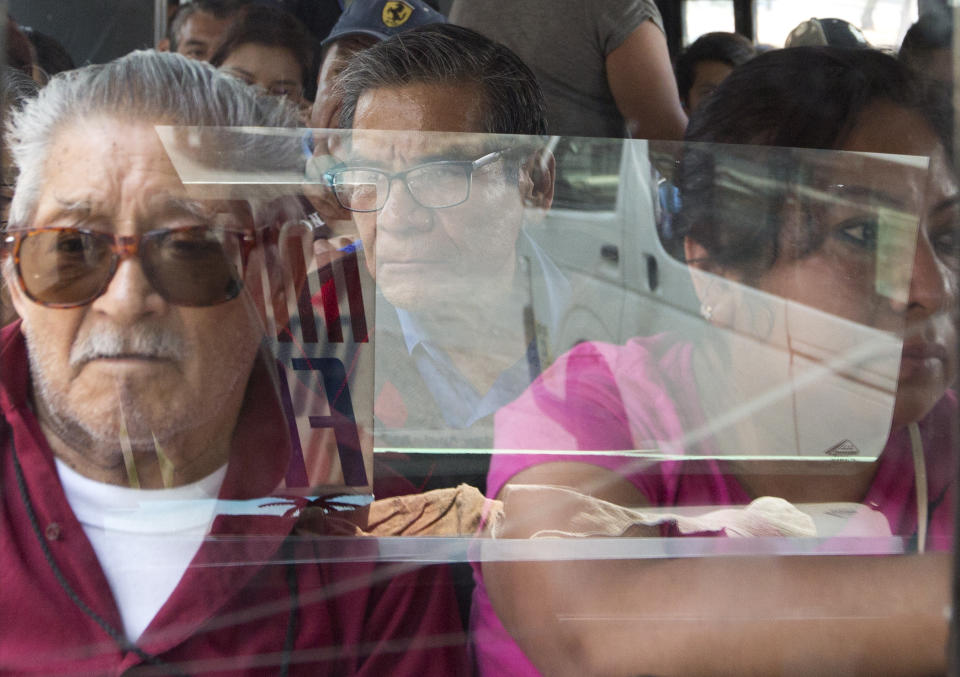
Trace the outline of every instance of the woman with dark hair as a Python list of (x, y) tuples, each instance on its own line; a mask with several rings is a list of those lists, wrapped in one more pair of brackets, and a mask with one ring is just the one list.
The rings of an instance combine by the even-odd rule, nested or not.
[(933, 132), (948, 134), (944, 112), (930, 102), (921, 84), (910, 71), (882, 52), (871, 50), (811, 47), (796, 47), (789, 50), (773, 50), (752, 61), (749, 68), (735, 70), (724, 84), (725, 96), (712, 99), (696, 117), (691, 119), (685, 138), (689, 141), (735, 143), (820, 149), (840, 149), (867, 106), (879, 102), (885, 102), (915, 112), (927, 121)]
[(286, 96), (299, 105), (305, 104), (308, 90), (316, 80), (312, 39), (303, 24), (291, 14), (279, 8), (263, 5), (253, 5), (244, 9), (240, 19), (233, 25), (210, 61), (212, 65), (252, 85), (256, 85), (273, 95)]
[[(947, 157), (942, 116), (931, 111), (906, 67), (879, 52), (800, 47), (762, 55), (735, 71), (691, 120), (682, 159), (675, 178), (684, 203), (677, 223), (702, 314), (699, 335), (638, 337), (623, 346), (586, 342), (559, 358), (521, 397), (496, 415), (496, 447), (543, 453), (493, 455), (487, 489), (505, 502), (501, 536), (524, 539), (538, 533), (621, 534), (583, 528), (586, 507), (594, 527), (622, 513), (622, 506), (744, 506), (761, 497), (783, 499), (781, 515), (796, 516), (793, 505), (844, 503), (846, 535), (885, 537), (909, 550), (944, 551), (909, 557), (763, 557), (484, 563), (473, 610), (478, 662), (484, 672), (600, 674), (936, 674), (944, 671), (953, 500), (956, 486), (955, 396), (949, 389), (957, 374), (957, 295), (960, 254), (955, 232), (960, 194)], [(651, 449), (667, 462), (608, 452)], [(626, 533), (666, 535), (658, 521)], [(530, 485), (566, 487), (574, 491), (530, 491)], [(761, 522), (760, 533), (790, 533)], [(723, 525), (700, 531), (735, 533)], [(838, 356), (827, 349), (846, 341)]]

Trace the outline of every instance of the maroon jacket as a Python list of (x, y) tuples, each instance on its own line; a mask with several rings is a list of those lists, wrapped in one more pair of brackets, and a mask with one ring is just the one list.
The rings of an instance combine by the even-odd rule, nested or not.
[[(49, 446), (28, 403), (29, 375), (26, 346), (17, 323), (4, 329), (0, 339), (0, 409), (5, 420), (0, 426), (0, 674), (120, 674), (137, 667), (147, 674), (277, 675), (282, 673), (312, 675), (457, 675), (467, 671), (462, 629), (446, 569), (399, 563), (374, 563), (377, 542), (358, 539), (338, 542), (296, 535), (298, 503), (290, 499), (291, 512), (284, 516), (261, 514), (221, 515), (173, 593), (136, 644), (147, 656), (119, 645), (93, 615), (122, 632), (120, 615), (96, 556), (62, 491)], [(287, 460), (285, 425), (263, 367), (251, 379), (220, 498), (249, 499), (267, 495), (283, 476)], [(357, 561), (331, 561), (331, 547), (341, 553), (355, 548)], [(53, 564), (65, 578), (58, 582)]]

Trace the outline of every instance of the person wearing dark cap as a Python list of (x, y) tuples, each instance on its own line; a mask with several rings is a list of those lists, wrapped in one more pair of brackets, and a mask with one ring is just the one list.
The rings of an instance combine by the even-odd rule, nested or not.
[(870, 48), (871, 46), (859, 28), (843, 19), (833, 18), (812, 18), (796, 26), (788, 35), (784, 47), (817, 46), (825, 46), (859, 48)]
[(475, 30), (513, 50), (533, 71), (541, 85), (547, 104), (547, 132), (553, 135), (658, 139), (680, 139), (688, 121), (679, 101), (660, 9), (653, 0), (525, 0), (454, 0), (449, 13), (451, 22)]
[(446, 23), (446, 17), (422, 0), (354, 0), (344, 12), (327, 37), (322, 41), (323, 57), (317, 83), (317, 91), (311, 118), (312, 126), (316, 128), (329, 128), (337, 126), (340, 104), (339, 97), (333, 92), (333, 85), (352, 55), (358, 51), (399, 33), (428, 24)]

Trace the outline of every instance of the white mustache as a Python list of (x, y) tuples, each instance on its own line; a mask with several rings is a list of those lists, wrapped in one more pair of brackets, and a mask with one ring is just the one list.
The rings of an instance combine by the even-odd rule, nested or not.
[(94, 359), (130, 356), (181, 361), (185, 351), (185, 342), (179, 334), (167, 328), (147, 325), (138, 325), (131, 329), (122, 330), (112, 326), (99, 327), (79, 337), (70, 350), (69, 366), (76, 367)]

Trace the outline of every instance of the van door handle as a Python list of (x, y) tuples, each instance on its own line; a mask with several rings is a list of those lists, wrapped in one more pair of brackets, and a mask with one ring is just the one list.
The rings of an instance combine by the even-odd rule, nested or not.
[(657, 258), (650, 254), (646, 254), (645, 257), (646, 262), (648, 287), (651, 292), (656, 291), (659, 284), (659, 278), (658, 263)]
[(601, 246), (600, 252), (601, 258), (612, 263), (619, 263), (619, 250), (617, 245), (611, 244), (605, 244)]

